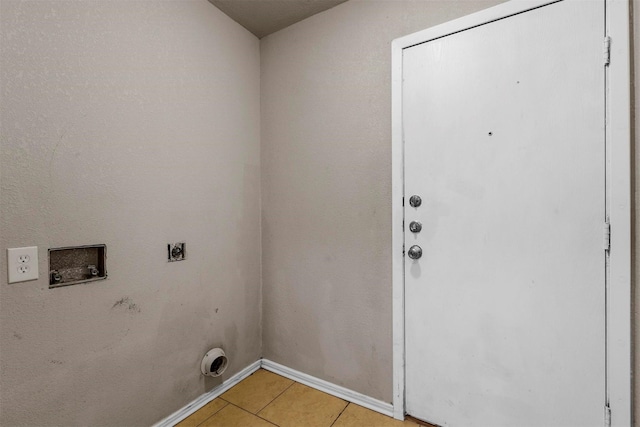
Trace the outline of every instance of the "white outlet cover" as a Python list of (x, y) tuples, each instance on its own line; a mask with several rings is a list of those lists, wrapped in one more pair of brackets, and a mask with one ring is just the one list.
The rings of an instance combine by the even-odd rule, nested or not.
[(31, 247), (15, 248), (7, 248), (8, 270), (8, 283), (13, 283), (34, 280), (38, 279), (39, 275), (38, 264), (38, 249), (36, 245)]

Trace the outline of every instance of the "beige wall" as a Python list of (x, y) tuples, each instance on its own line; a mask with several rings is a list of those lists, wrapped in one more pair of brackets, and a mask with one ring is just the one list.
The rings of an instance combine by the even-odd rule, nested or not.
[[(0, 425), (119, 426), (151, 425), (220, 382), (204, 379), (199, 372), (200, 359), (211, 346), (224, 345), (231, 359), (227, 377), (260, 357), (260, 262), (259, 41), (206, 1), (1, 1), (1, 91), (0, 348)], [(109, 279), (101, 282), (48, 290), (47, 247), (107, 243)], [(40, 280), (8, 285), (6, 279), (6, 247), (39, 246)], [(176, 263), (166, 263), (166, 243), (186, 240), (189, 260)]]
[(391, 303), (391, 41), (396, 38), (494, 5), (500, 1), (407, 1), (352, 0), (271, 35), (261, 40), (262, 170), (263, 217), (264, 357), (387, 402), (392, 400)]
[[(0, 248), (39, 245), (41, 278), (36, 282), (6, 284), (6, 255), (0, 257), (0, 425), (149, 425), (217, 384), (197, 373), (200, 357), (209, 347), (224, 344), (232, 358), (229, 375), (260, 357), (260, 132), (258, 40), (206, 2), (125, 1), (85, 2), (1, 0), (0, 5), (1, 112), (0, 147)], [(263, 177), (264, 357), (386, 401), (391, 401), (390, 142), (390, 40), (493, 5), (501, 1), (353, 0), (265, 38), (261, 43)], [(47, 289), (46, 248), (89, 243), (107, 243), (109, 250), (108, 281), (52, 290)], [(181, 263), (166, 263), (166, 242), (187, 240), (190, 259)], [(640, 296), (635, 294), (636, 329), (640, 329)], [(635, 279), (640, 281), (640, 268), (635, 257)], [(636, 165), (640, 163), (640, 150), (635, 150)], [(633, 14), (640, 23), (640, 6)], [(640, 181), (635, 175), (637, 201)], [(131, 304), (116, 305), (125, 297)], [(640, 397), (637, 380), (636, 409)]]
[[(634, 425), (640, 425), (640, 293), (637, 289), (640, 279), (640, 240), (639, 236), (640, 226), (640, 176), (638, 169), (640, 162), (640, 116), (633, 107), (634, 114), (633, 131), (634, 138), (632, 162), (632, 185), (634, 196), (634, 208), (632, 214), (632, 225), (633, 229), (632, 244), (632, 295), (632, 315), (634, 316), (633, 327), (634, 370)], [(633, 11), (632, 15), (633, 29), (632, 45), (633, 49), (633, 61), (632, 70), (634, 75), (632, 83), (633, 87), (632, 102), (640, 101), (640, 84), (638, 84), (640, 68), (640, 2), (633, 0), (632, 5)]]
[[(391, 166), (391, 116), (390, 43), (392, 39), (486, 8), (501, 1), (393, 1), (352, 0), (276, 33), (261, 40), (262, 86), (262, 166), (263, 217), (264, 356), (286, 365), (386, 401), (392, 399), (390, 218)], [(636, 21), (640, 23), (640, 12), (636, 10)], [(640, 35), (636, 35), (636, 45), (640, 45)], [(636, 314), (640, 303), (636, 294)]]

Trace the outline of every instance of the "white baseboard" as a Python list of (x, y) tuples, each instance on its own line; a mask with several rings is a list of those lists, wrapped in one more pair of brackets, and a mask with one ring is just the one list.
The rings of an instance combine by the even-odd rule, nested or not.
[(261, 359), (254, 362), (210, 391), (197, 398), (185, 406), (154, 425), (153, 427), (172, 427), (225, 392), (256, 371), (261, 368), (272, 372), (331, 395), (391, 417), (394, 415), (393, 405), (373, 398), (360, 393), (312, 376), (279, 364), (267, 359)]
[(392, 404), (378, 400), (360, 393), (329, 382), (287, 367), (266, 359), (262, 359), (261, 367), (264, 369), (308, 386), (318, 390), (356, 404), (388, 416), (393, 417), (394, 413)]
[(256, 371), (261, 367), (261, 360), (257, 360), (236, 374), (226, 380), (220, 385), (208, 392), (200, 396), (182, 408), (152, 426), (154, 427), (172, 427), (211, 401), (219, 396)]

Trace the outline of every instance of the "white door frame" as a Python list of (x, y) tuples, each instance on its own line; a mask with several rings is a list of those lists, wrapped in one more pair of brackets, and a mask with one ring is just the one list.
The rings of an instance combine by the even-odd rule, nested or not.
[[(631, 426), (633, 406), (632, 396), (631, 305), (631, 114), (629, 0), (604, 0), (606, 4), (606, 31), (611, 40), (610, 63), (605, 72), (607, 83), (606, 114), (607, 162), (606, 166), (607, 212), (611, 226), (611, 243), (606, 293), (607, 315), (607, 396), (612, 415), (610, 424), (614, 427)], [(393, 335), (393, 396), (394, 418), (403, 419), (405, 412), (404, 257), (403, 203), (404, 173), (404, 151), (402, 117), (402, 98), (403, 50), (412, 46), (562, 0), (512, 0), (491, 8), (394, 40), (392, 44), (392, 273)]]

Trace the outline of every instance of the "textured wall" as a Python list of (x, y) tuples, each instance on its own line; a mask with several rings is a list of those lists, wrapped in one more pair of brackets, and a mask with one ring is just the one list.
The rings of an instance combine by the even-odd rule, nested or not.
[(263, 218), (264, 356), (280, 363), (388, 402), (392, 400), (391, 298), (391, 41), (395, 38), (492, 6), (500, 1), (396, 1), (352, 0), (271, 35), (261, 40)]
[[(640, 115), (636, 106), (634, 110), (633, 134), (635, 138), (633, 146), (633, 161), (632, 165), (634, 200), (633, 222), (632, 226), (634, 230), (632, 238), (632, 265), (633, 271), (632, 275), (633, 313), (634, 318), (633, 327), (633, 340), (632, 347), (635, 351), (634, 359), (634, 396), (635, 400), (634, 409), (634, 425), (640, 426), (640, 292), (638, 288), (640, 281), (640, 240), (639, 236), (640, 228), (640, 174), (638, 170), (640, 163)], [(633, 100), (637, 103), (640, 99), (640, 2), (635, 0), (631, 3), (633, 7), (633, 69), (634, 73), (633, 92)]]
[[(390, 40), (490, 6), (500, 1), (388, 1), (352, 0), (261, 40), (262, 90), (264, 352), (265, 357), (386, 401), (391, 401), (391, 306), (390, 213), (391, 170), (390, 139)], [(635, 283), (640, 282), (639, 241), (635, 238)], [(640, 293), (635, 293), (636, 331), (640, 330)], [(636, 416), (640, 411), (640, 381), (635, 380)], [(640, 179), (635, 175), (636, 200), (640, 199)], [(635, 6), (635, 21), (640, 23), (640, 7)], [(636, 29), (635, 45), (640, 47), (640, 33)], [(640, 163), (640, 149), (635, 149), (636, 165)], [(640, 69), (640, 55), (635, 55), (636, 70)], [(640, 229), (640, 217), (635, 215), (636, 230)], [(636, 357), (636, 372), (640, 372), (640, 359)], [(636, 128), (640, 128), (640, 117), (636, 117)], [(640, 89), (636, 88), (636, 99), (640, 98)]]
[[(259, 94), (257, 40), (204, 1), (84, 2), (1, 0), (0, 5), (1, 102), (0, 111), (0, 425), (150, 425), (216, 384), (202, 379), (197, 370), (201, 355), (213, 345), (224, 344), (232, 355), (230, 375), (260, 356), (259, 316)], [(262, 39), (262, 119), (264, 215), (265, 357), (387, 401), (391, 400), (390, 145), (390, 40), (490, 6), (498, 1), (354, 0)], [(45, 248), (88, 243), (108, 243), (110, 279), (99, 283), (47, 290)], [(41, 278), (38, 282), (6, 284), (6, 247), (39, 245)], [(167, 241), (187, 240), (190, 259), (181, 263), (165, 263)], [(640, 282), (639, 239), (635, 239), (635, 283)], [(640, 330), (640, 293), (635, 292), (636, 331)], [(640, 408), (640, 385), (636, 378), (636, 408)], [(635, 176), (636, 201), (640, 198), (640, 178)], [(640, 149), (635, 148), (636, 170), (640, 160)], [(635, 21), (640, 23), (640, 8), (636, 4)], [(635, 45), (640, 47), (640, 33), (636, 28)]]
[[(261, 356), (260, 322), (260, 266), (259, 41), (206, 1), (1, 1), (1, 86), (0, 355), (0, 425), (128, 426), (153, 424), (220, 382), (203, 378), (198, 370), (201, 358), (211, 346), (223, 345), (231, 357), (227, 378)], [(46, 248), (94, 243), (107, 243), (109, 279), (101, 282), (48, 290)], [(38, 245), (40, 280), (7, 285), (5, 248)], [(186, 240), (189, 260), (176, 263), (166, 263), (166, 243)]]

